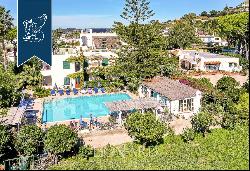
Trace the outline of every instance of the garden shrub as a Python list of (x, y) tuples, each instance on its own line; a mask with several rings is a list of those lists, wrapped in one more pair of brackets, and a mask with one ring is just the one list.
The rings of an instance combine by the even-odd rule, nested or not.
[(60, 154), (64, 155), (64, 153), (69, 152), (71, 152), (76, 145), (78, 144), (79, 140), (76, 132), (75, 132), (67, 126), (65, 125), (54, 125), (49, 128), (46, 134), (44, 142), (45, 146), (45, 150), (53, 155), (57, 158), (58, 155)]
[(39, 98), (48, 97), (50, 94), (50, 89), (46, 89), (42, 87), (36, 87), (33, 94), (34, 96)]
[(239, 85), (239, 84), (233, 77), (227, 76), (223, 76), (223, 77), (219, 79), (216, 85), (216, 88), (221, 91), (223, 92), (228, 91), (232, 89), (234, 89), (238, 87)]
[[(8, 131), (6, 126), (2, 125), (0, 125), (0, 154), (4, 154), (3, 153), (7, 147), (9, 140), (10, 142), (10, 137), (11, 137)], [(1, 159), (1, 155), (0, 157)]]
[(94, 156), (94, 151), (93, 147), (92, 147), (89, 145), (85, 146), (81, 146), (79, 150), (79, 153), (80, 155), (88, 160), (89, 158)]
[(202, 111), (202, 112), (197, 113), (199, 114), (194, 115), (191, 121), (191, 122), (193, 129), (197, 132), (201, 132), (205, 137), (205, 134), (209, 131), (209, 127), (212, 126), (213, 122), (213, 117), (210, 113), (206, 111)]
[(42, 129), (35, 125), (24, 125), (26, 126), (22, 126), (20, 130), (17, 134), (15, 141), (15, 147), (20, 154), (25, 155), (29, 155), (36, 154), (37, 152), (38, 146), (43, 140), (44, 134), (42, 130)]
[(157, 144), (161, 142), (163, 136), (166, 131), (166, 127), (163, 123), (156, 119), (155, 114), (149, 112), (144, 114), (137, 112), (130, 114), (126, 121), (125, 126), (126, 130), (127, 129), (130, 136), (133, 137), (142, 144), (146, 146), (154, 144)]
[(185, 141), (183, 142), (189, 142), (194, 140), (195, 136), (195, 131), (191, 128), (186, 128), (181, 136), (183, 137), (181, 138)]

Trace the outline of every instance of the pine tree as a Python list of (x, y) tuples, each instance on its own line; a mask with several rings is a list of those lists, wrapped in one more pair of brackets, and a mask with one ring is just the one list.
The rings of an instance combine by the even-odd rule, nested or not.
[(148, 19), (154, 15), (155, 14), (152, 9), (151, 11), (149, 7), (150, 2), (147, 0), (126, 0), (123, 13), (121, 15), (122, 18), (129, 21), (131, 23), (135, 23), (137, 24), (141, 22), (139, 21), (144, 21)]

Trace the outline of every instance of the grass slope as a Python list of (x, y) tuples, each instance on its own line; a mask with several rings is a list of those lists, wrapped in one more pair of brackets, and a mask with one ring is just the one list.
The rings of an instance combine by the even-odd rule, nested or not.
[(62, 161), (57, 165), (52, 166), (50, 169), (63, 170), (68, 170), (73, 169), (77, 170), (82, 169), (88, 170), (95, 169), (99, 170), (102, 169), (176, 169), (198, 169), (202, 170), (207, 169), (249, 169), (249, 132), (248, 127), (238, 127), (236, 130), (215, 129), (205, 138), (198, 136), (192, 143), (184, 143), (180, 136), (168, 136), (164, 138), (164, 143), (153, 148), (149, 148), (145, 149), (141, 146), (134, 143), (130, 143), (123, 146), (115, 147), (107, 147), (96, 151), (95, 157), (89, 159), (88, 161), (80, 156), (76, 156)]

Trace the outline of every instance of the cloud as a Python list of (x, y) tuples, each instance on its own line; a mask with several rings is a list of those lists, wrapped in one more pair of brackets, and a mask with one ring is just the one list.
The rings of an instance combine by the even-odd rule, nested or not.
[(52, 16), (52, 25), (53, 29), (61, 27), (62, 28), (74, 28), (72, 27), (79, 28), (89, 28), (94, 27), (98, 28), (103, 27), (111, 27), (116, 19), (116, 18), (111, 15), (89, 15), (85, 14), (87, 15), (80, 15), (62, 16)]

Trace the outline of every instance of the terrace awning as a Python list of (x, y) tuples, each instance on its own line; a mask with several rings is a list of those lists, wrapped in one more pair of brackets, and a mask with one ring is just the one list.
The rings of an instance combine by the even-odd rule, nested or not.
[(218, 65), (222, 63), (219, 61), (210, 61), (208, 62), (204, 62), (205, 65)]
[(150, 98), (144, 99), (146, 98), (142, 98), (140, 99), (132, 100), (128, 100), (113, 102), (107, 102), (105, 103), (106, 107), (111, 111), (109, 112), (127, 111), (133, 110), (136, 109), (154, 109), (159, 107), (162, 105), (159, 102), (151, 98), (149, 99)]

